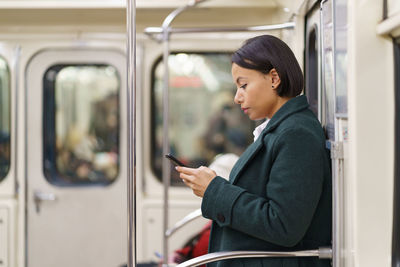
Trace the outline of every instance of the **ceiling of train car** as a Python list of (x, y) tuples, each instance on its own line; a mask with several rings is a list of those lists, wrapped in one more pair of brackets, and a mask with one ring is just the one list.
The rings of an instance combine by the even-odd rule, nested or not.
[[(55, 26), (70, 25), (75, 27), (79, 25), (108, 25), (119, 27), (121, 31), (125, 29), (125, 10), (126, 0), (0, 0), (0, 28), (11, 30), (10, 26), (21, 27), (31, 27), (47, 25)], [(286, 22), (292, 14), (296, 12), (304, 0), (206, 0), (197, 6), (186, 11), (177, 18), (173, 25), (178, 27), (247, 26), (261, 25)], [(146, 27), (152, 26), (156, 27), (161, 26), (163, 20), (173, 9), (186, 5), (190, 0), (136, 0), (137, 10), (137, 29), (139, 33)]]
[[(101, 6), (106, 7), (124, 7), (127, 0), (0, 0), (0, 8), (37, 8), (44, 7), (54, 8), (61, 7), (65, 8), (72, 7), (97, 7)], [(303, 2), (303, 0), (204, 0), (200, 5), (204, 7), (260, 7), (267, 8), (286, 7), (291, 8), (296, 6), (298, 2)], [(192, 0), (136, 0), (136, 4), (137, 8), (176, 8), (185, 5)]]
[[(197, 8), (237, 8), (241, 9), (246, 8), (257, 9), (259, 8), (273, 10), (282, 10), (288, 13), (294, 13), (298, 11), (303, 2), (308, 0), (205, 0), (199, 4)], [(136, 0), (136, 4), (138, 9), (145, 8), (175, 8), (183, 6), (190, 2), (190, 0)]]
[[(276, 7), (277, 3), (275, 0), (206, 0), (200, 4), (204, 7), (243, 7), (247, 6), (270, 7)], [(159, 7), (165, 7), (172, 8), (182, 6), (188, 3), (190, 1), (186, 0), (137, 0), (136, 2), (138, 8)]]

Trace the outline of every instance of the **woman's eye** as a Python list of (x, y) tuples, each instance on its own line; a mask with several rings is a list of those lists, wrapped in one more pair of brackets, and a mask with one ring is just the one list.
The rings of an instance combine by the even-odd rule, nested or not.
[(244, 84), (239, 87), (239, 88), (244, 89), (247, 87), (247, 84)]

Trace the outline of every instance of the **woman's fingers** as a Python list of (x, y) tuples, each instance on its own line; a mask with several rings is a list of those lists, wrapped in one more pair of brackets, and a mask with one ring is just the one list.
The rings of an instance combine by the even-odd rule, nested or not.
[(180, 166), (177, 166), (175, 167), (178, 172), (183, 173), (190, 174), (194, 174), (197, 169), (193, 168), (184, 167)]
[(182, 180), (186, 186), (189, 186), (187, 187), (191, 188), (191, 184), (188, 180), (184, 179), (182, 179)]
[(180, 174), (180, 178), (184, 179), (185, 180), (192, 181), (193, 177), (192, 175), (189, 175), (185, 173), (181, 172)]
[(182, 167), (180, 166), (175, 169), (180, 173), (180, 177), (186, 185), (192, 189), (195, 195), (202, 197), (208, 185), (211, 181), (216, 175), (216, 173), (212, 170), (206, 167), (202, 166), (196, 169), (192, 168)]

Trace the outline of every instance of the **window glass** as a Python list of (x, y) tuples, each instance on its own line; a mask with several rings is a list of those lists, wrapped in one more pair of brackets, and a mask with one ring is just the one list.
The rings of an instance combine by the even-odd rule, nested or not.
[(120, 79), (115, 67), (107, 65), (56, 65), (48, 69), (43, 78), (44, 86), (44, 168), (46, 178), (50, 183), (63, 186), (68, 185), (88, 185), (109, 184), (117, 178), (119, 167), (119, 99)]
[[(250, 121), (233, 101), (236, 88), (232, 80), (231, 71), (231, 55), (218, 53), (179, 53), (170, 55), (168, 62), (170, 69), (170, 117), (169, 126), (170, 152), (183, 162), (192, 167), (205, 166), (209, 165), (218, 154), (232, 153), (240, 155), (253, 140), (254, 122)], [(163, 75), (163, 65), (160, 60), (153, 69), (153, 84), (152, 91), (153, 111), (152, 118), (153, 128), (152, 159), (153, 169), (157, 177), (161, 181), (162, 165), (162, 134), (163, 130), (162, 109)], [(171, 171), (171, 185), (183, 185), (176, 171)]]
[(347, 0), (336, 0), (335, 3), (335, 69), (335, 78), (336, 100), (336, 116), (347, 117), (347, 34), (348, 30), (347, 19)]
[(306, 64), (306, 82), (305, 93), (309, 102), (310, 108), (315, 114), (319, 119), (318, 108), (318, 84), (319, 80), (318, 75), (318, 57), (319, 53), (318, 48), (318, 40), (317, 29), (318, 28), (314, 27), (309, 34), (308, 39), (307, 53)]
[(322, 62), (323, 66), (322, 81), (322, 85), (324, 96), (323, 106), (324, 112), (324, 121), (323, 125), (326, 131), (327, 136), (329, 140), (334, 140), (335, 136), (334, 127), (334, 118), (335, 112), (334, 99), (335, 95), (334, 88), (334, 68), (333, 37), (333, 30), (332, 7), (332, 0), (327, 2), (323, 2), (322, 11), (322, 23), (321, 27), (323, 28), (321, 39), (322, 37)]
[(10, 112), (10, 75), (8, 66), (5, 60), (0, 57), (0, 181), (2, 181), (6, 176), (10, 168)]

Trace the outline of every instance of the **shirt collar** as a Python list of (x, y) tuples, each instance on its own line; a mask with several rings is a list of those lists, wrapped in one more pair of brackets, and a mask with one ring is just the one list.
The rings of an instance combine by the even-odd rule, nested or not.
[(255, 142), (263, 130), (264, 130), (268, 123), (270, 119), (266, 118), (266, 119), (263, 123), (256, 127), (254, 131), (253, 132), (254, 138), (254, 142)]

